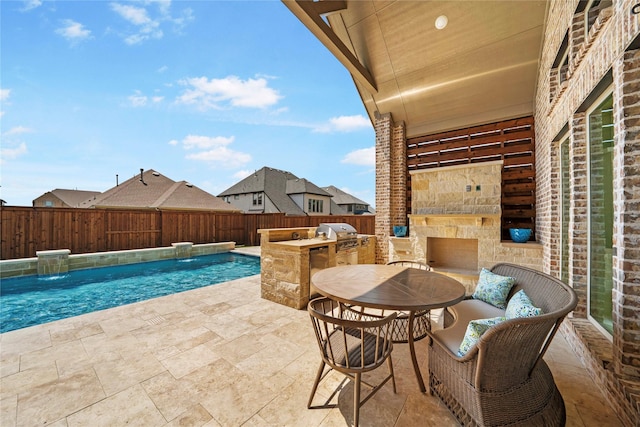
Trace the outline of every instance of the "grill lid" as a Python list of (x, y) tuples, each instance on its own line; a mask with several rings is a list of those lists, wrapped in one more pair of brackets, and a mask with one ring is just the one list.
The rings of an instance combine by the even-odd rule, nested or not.
[(357, 239), (357, 232), (355, 228), (349, 224), (345, 223), (320, 223), (316, 230), (315, 235), (317, 237), (321, 234), (319, 233), (324, 233), (328, 239), (344, 240), (349, 239)]

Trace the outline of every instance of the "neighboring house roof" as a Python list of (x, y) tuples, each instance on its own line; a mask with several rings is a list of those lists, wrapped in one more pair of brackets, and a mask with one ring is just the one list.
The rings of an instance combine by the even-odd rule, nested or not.
[(367, 212), (371, 213), (375, 213), (374, 209), (366, 202), (334, 186), (330, 186), (321, 188), (333, 196), (332, 201), (341, 206), (344, 205), (355, 205), (353, 204), (366, 205), (367, 207)]
[(176, 182), (169, 178), (151, 169), (143, 172), (120, 184), (84, 202), (82, 207), (117, 208), (151, 208), (232, 211), (241, 211), (240, 209), (205, 191), (185, 181)]
[(347, 210), (336, 203), (335, 202), (332, 197), (330, 201), (330, 214), (333, 215), (348, 215), (350, 214)]
[(286, 182), (286, 188), (285, 192), (288, 194), (303, 194), (303, 193), (319, 195), (329, 197), (333, 196), (331, 194), (317, 186), (311, 182), (303, 178), (304, 179), (291, 179)]
[[(335, 215), (349, 215), (349, 211), (339, 205), (343, 202), (336, 203), (335, 197), (338, 193), (342, 198), (350, 200), (347, 204), (352, 203), (370, 205), (332, 186), (322, 188), (304, 178), (300, 178), (289, 172), (268, 167), (264, 167), (217, 195), (223, 197), (261, 192), (271, 201), (278, 211), (291, 215), (305, 215), (304, 211), (296, 204), (290, 196), (297, 194), (312, 194), (330, 198), (330, 214)], [(328, 191), (335, 188), (335, 192)]]
[(79, 207), (82, 202), (92, 197), (100, 194), (100, 192), (94, 191), (77, 190), (63, 189), (55, 189), (38, 197), (38, 199), (44, 196), (47, 194), (51, 194), (70, 207)]
[(367, 205), (369, 204), (359, 199), (352, 195), (341, 190), (334, 186), (330, 186), (326, 187), (323, 187), (324, 190), (332, 195), (335, 202), (340, 205), (349, 204), (360, 204)]
[(292, 215), (305, 215), (304, 211), (284, 192), (288, 180), (296, 180), (298, 177), (289, 172), (267, 167), (263, 167), (218, 195), (220, 197), (263, 192), (265, 196), (270, 200), (279, 212), (283, 212)]

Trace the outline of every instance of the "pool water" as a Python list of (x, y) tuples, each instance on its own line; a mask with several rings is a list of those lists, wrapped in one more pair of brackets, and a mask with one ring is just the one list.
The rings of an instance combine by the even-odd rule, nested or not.
[(48, 276), (33, 276), (5, 279), (0, 282), (0, 333), (105, 309), (224, 282), (260, 273), (260, 257), (226, 253), (177, 260), (167, 260), (74, 271), (62, 275)]

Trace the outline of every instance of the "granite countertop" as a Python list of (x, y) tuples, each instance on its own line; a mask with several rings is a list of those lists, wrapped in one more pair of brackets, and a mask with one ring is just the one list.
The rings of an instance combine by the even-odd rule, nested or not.
[(335, 245), (337, 240), (332, 239), (328, 239), (324, 240), (316, 237), (312, 238), (292, 240), (288, 240), (276, 242), (269, 242), (271, 244), (294, 247), (301, 248), (311, 248), (324, 246)]
[[(302, 239), (293, 240), (289, 240), (274, 242), (269, 242), (269, 244), (273, 244), (291, 247), (294, 248), (313, 248), (325, 246), (334, 246), (338, 242), (334, 239), (322, 239), (318, 237)], [(360, 240), (364, 237), (374, 237), (371, 235), (358, 234), (358, 239)]]

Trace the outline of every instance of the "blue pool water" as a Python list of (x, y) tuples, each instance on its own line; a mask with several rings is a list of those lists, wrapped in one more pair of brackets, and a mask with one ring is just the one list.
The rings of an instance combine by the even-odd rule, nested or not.
[(56, 276), (33, 276), (5, 279), (0, 282), (0, 333), (113, 307), (215, 284), (260, 273), (260, 259), (256, 257), (227, 253), (185, 259), (158, 261), (118, 266), (72, 271), (67, 274)]

